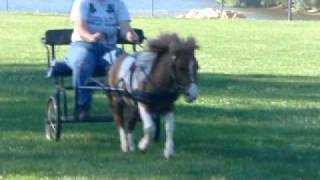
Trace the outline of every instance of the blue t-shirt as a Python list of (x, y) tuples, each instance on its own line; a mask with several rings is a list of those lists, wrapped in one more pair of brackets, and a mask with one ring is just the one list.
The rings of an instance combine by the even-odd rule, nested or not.
[[(71, 21), (81, 20), (85, 20), (87, 23), (87, 27), (90, 33), (103, 32), (106, 36), (106, 40), (99, 42), (110, 48), (115, 47), (117, 40), (117, 35), (116, 33), (120, 23), (124, 21), (130, 21), (130, 17), (126, 6), (122, 0), (75, 0), (71, 12)], [(80, 36), (76, 28), (75, 27), (72, 36), (72, 41), (85, 41)]]

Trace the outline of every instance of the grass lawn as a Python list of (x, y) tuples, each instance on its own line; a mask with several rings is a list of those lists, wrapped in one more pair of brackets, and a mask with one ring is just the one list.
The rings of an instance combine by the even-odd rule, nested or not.
[[(224, 179), (320, 179), (320, 173), (320, 51), (319, 22), (255, 21), (196, 20), (135, 18), (132, 25), (144, 29), (147, 38), (153, 37), (163, 32), (176, 32), (184, 37), (191, 35), (197, 39), (201, 49), (196, 53), (201, 67), (199, 76), (201, 97), (194, 104), (187, 104), (181, 100), (177, 101), (176, 126), (176, 157), (170, 161), (164, 160), (162, 153), (163, 143), (153, 144), (146, 154), (139, 153), (123, 154), (120, 150), (118, 134), (113, 124), (94, 124), (66, 125), (63, 130), (62, 139), (58, 142), (49, 142), (44, 137), (44, 122), (47, 98), (55, 92), (52, 80), (45, 78), (46, 68), (46, 53), (39, 40), (46, 30), (56, 28), (66, 28), (71, 26), (67, 17), (63, 16), (16, 14), (1, 13), (0, 19), (0, 179), (135, 179), (139, 180)], [(99, 94), (96, 98), (96, 111), (102, 111), (108, 108), (104, 95)], [(64, 56), (66, 48), (59, 48), (58, 52)], [(136, 129), (141, 136), (141, 125)]]

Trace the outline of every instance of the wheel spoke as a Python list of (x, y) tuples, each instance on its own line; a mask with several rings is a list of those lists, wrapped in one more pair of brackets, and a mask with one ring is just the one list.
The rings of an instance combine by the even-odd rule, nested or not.
[(55, 97), (51, 97), (49, 100), (48, 104), (47, 113), (47, 118), (45, 124), (45, 130), (46, 136), (48, 140), (58, 140), (59, 138), (59, 116)]

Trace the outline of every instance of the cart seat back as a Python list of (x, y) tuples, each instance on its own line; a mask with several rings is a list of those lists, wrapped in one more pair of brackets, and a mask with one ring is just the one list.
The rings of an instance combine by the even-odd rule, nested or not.
[[(64, 59), (57, 59), (56, 56), (56, 49), (55, 51), (56, 46), (69, 45), (71, 42), (71, 37), (73, 30), (71, 29), (54, 29), (52, 30), (47, 30), (45, 33), (44, 37), (42, 38), (42, 42), (45, 46), (47, 50), (47, 64), (48, 66), (47, 77), (64, 77), (71, 76), (72, 72), (71, 68), (67, 65)], [(134, 43), (132, 42), (127, 41), (126, 39), (121, 36), (120, 30), (118, 30), (117, 35), (118, 39), (117, 44), (122, 46), (123, 50), (125, 45), (131, 45), (133, 51), (136, 51), (136, 45), (138, 44), (142, 44), (145, 38), (144, 33), (141, 29), (134, 29), (135, 33), (136, 32), (139, 37), (139, 41)], [(102, 76), (106, 75), (106, 70), (102, 68), (97, 68), (94, 74), (94, 76)]]

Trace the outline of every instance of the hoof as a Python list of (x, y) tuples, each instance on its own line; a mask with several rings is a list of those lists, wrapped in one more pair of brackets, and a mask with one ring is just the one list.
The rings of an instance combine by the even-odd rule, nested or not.
[(165, 159), (169, 160), (173, 159), (174, 155), (174, 152), (172, 151), (164, 150), (164, 155)]
[(143, 145), (140, 145), (140, 142), (138, 147), (141, 152), (146, 152), (147, 151), (147, 147)]
[(127, 145), (121, 145), (121, 148), (122, 152), (127, 153), (128, 153), (129, 149)]
[(129, 150), (130, 152), (134, 152), (136, 149), (136, 147), (134, 146), (129, 146)]
[(170, 154), (164, 153), (164, 156), (166, 160), (170, 160), (173, 159), (173, 154)]
[(148, 149), (143, 150), (139, 149), (139, 152), (142, 154), (146, 154), (147, 150)]
[(144, 138), (141, 139), (138, 145), (139, 150), (142, 151), (146, 151), (149, 143), (148, 139), (144, 137)]

